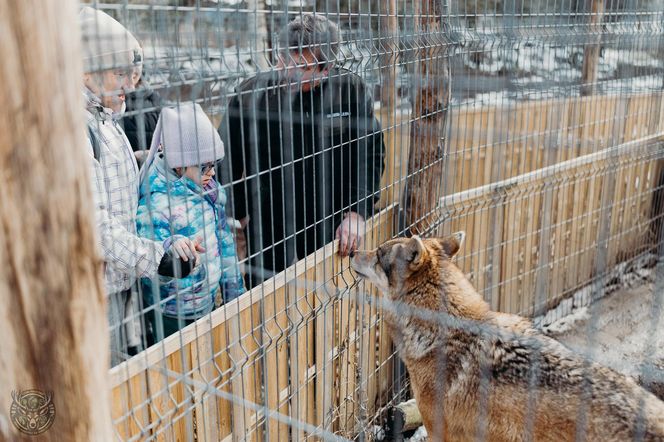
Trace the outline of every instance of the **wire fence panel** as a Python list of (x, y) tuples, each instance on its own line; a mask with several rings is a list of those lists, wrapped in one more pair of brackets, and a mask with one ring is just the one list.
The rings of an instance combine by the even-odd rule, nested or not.
[[(111, 330), (122, 339), (112, 351), (113, 418), (118, 440), (382, 440), (401, 436), (386, 433), (391, 408), (412, 396), (408, 376), (393, 346), (377, 288), (360, 280), (348, 260), (356, 249), (370, 250), (392, 238), (417, 234), (427, 238), (465, 230), (465, 243), (455, 262), (493, 310), (532, 317), (540, 330), (591, 305), (623, 283), (627, 269), (652, 284), (651, 270), (661, 256), (664, 113), (664, 2), (660, 0), (471, 0), (121, 0), (82, 2), (111, 16), (132, 32), (140, 46), (118, 120), (141, 168), (136, 234), (178, 264), (166, 275), (131, 274), (133, 285), (122, 293), (122, 314), (111, 318)], [(182, 264), (181, 256), (195, 253), (200, 257), (196, 267)]]

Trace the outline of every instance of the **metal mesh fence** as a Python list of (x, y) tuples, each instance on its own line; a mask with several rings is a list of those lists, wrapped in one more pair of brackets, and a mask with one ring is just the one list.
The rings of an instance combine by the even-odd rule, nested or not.
[[(351, 270), (348, 256), (402, 236), (440, 237), (465, 230), (465, 243), (454, 261), (492, 310), (532, 317), (538, 333), (554, 334), (578, 317), (575, 352), (600, 361), (657, 389), (657, 366), (664, 367), (659, 335), (662, 301), (658, 271), (661, 244), (663, 164), (664, 4), (661, 0), (406, 1), (400, 0), (129, 0), (83, 3), (108, 13), (131, 31), (141, 45), (141, 80), (122, 94), (126, 110), (117, 120), (142, 168), (135, 233), (149, 250), (144, 258), (162, 264), (160, 246), (173, 258), (175, 278), (131, 270), (131, 288), (110, 294), (112, 350), (113, 419), (118, 440), (204, 440), (399, 439), (388, 430), (391, 407), (412, 396), (411, 383), (394, 347), (378, 290)], [(630, 299), (641, 298), (650, 332), (618, 360), (601, 357), (612, 344), (601, 330), (615, 312), (599, 308), (606, 299)], [(199, 245), (197, 267), (177, 264), (189, 245), (185, 238)], [(445, 313), (426, 320), (461, 329), (473, 326)], [(91, 145), (111, 143), (97, 119), (90, 136)], [(99, 162), (106, 186), (116, 173), (103, 153)], [(586, 438), (587, 412), (576, 411), (577, 437)], [(477, 417), (475, 439), (490, 440), (485, 418)], [(182, 117), (192, 103), (199, 103), (206, 116)], [(407, 302), (400, 315), (429, 315)], [(538, 412), (528, 397), (527, 414)], [(112, 218), (114, 199), (109, 192), (109, 213)], [(206, 127), (218, 128), (219, 140)], [(629, 333), (630, 320), (619, 324)]]

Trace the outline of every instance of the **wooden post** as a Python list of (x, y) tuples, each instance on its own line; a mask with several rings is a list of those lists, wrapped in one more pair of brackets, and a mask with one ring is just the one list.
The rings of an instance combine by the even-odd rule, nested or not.
[(247, 4), (249, 12), (248, 29), (249, 34), (254, 36), (250, 43), (251, 52), (256, 55), (252, 56), (252, 60), (260, 70), (268, 69), (270, 61), (270, 53), (268, 52), (271, 47), (271, 43), (268, 43), (271, 39), (268, 34), (268, 30), (265, 10), (266, 10), (265, 0), (248, 0)]
[(380, 64), (381, 64), (381, 109), (384, 115), (392, 115), (395, 109), (396, 95), (396, 68), (398, 60), (398, 43), (396, 40), (398, 30), (397, 13), (397, 5), (396, 0), (385, 0), (380, 3), (381, 40), (380, 45), (382, 53)]
[[(90, 159), (86, 152), (82, 94), (82, 65), (80, 57), (80, 37), (76, 20), (78, 2), (71, 0), (0, 0), (0, 28), (2, 32), (0, 75), (0, 243), (0, 335), (3, 339), (0, 360), (0, 441), (27, 441), (35, 438), (18, 430), (11, 416), (12, 390), (39, 390), (47, 394), (39, 402), (46, 406), (49, 396), (55, 411), (52, 425), (38, 439), (45, 441), (109, 441), (113, 436), (110, 414), (108, 330), (101, 270), (102, 263), (97, 251), (90, 178), (87, 169)], [(26, 412), (15, 405), (15, 416)], [(53, 410), (49, 405), (47, 415)]]
[(400, 230), (407, 229), (412, 233), (422, 233), (427, 231), (435, 217), (435, 209), (442, 192), (442, 177), (446, 135), (446, 126), (449, 107), (451, 79), (449, 69), (448, 56), (443, 37), (443, 20), (444, 12), (441, 0), (424, 0), (415, 3), (415, 14), (417, 18), (415, 26), (419, 62), (412, 87), (415, 91), (411, 116), (410, 147), (408, 162), (408, 172), (403, 199)]
[(591, 37), (595, 42), (586, 45), (584, 49), (584, 53), (582, 71), (582, 78), (581, 95), (586, 96), (594, 93), (597, 80), (598, 64), (600, 52), (601, 30), (601, 26), (604, 9), (604, 0), (592, 0), (591, 9), (591, 14), (589, 18), (589, 32), (593, 34)]
[(408, 145), (402, 135), (402, 128), (398, 127), (402, 117), (397, 115), (396, 105), (397, 97), (396, 78), (399, 53), (398, 42), (397, 0), (385, 0), (380, 3), (380, 69), (381, 79), (380, 100), (381, 104), (379, 118), (382, 129), (383, 141), (386, 149), (385, 168), (380, 184), (381, 190), (380, 200), (377, 206), (382, 209), (398, 201), (403, 184), (402, 179), (402, 171), (405, 176), (405, 168)]

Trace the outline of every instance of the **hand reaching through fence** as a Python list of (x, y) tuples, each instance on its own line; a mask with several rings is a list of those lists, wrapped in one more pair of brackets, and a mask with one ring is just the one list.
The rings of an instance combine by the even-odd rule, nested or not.
[[(241, 262), (247, 258), (247, 242), (245, 233), (244, 229), (245, 229), (249, 222), (249, 216), (247, 216), (237, 221), (236, 220), (236, 224), (232, 226), (234, 230), (236, 246), (237, 253), (238, 259)], [(244, 275), (244, 270), (242, 267), (241, 271)]]
[(335, 238), (339, 240), (339, 252), (340, 256), (347, 256), (359, 248), (363, 240), (366, 227), (364, 219), (362, 216), (354, 212), (350, 212), (345, 215), (343, 220), (337, 228)]

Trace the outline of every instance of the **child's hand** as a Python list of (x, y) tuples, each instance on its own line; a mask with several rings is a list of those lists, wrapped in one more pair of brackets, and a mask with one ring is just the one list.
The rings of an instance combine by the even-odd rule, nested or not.
[(235, 225), (230, 227), (234, 230), (235, 235), (236, 247), (237, 257), (238, 255), (238, 261), (243, 261), (247, 256), (247, 243), (246, 236), (244, 230), (248, 224), (249, 220), (249, 216), (246, 216), (239, 221), (239, 225)]
[(200, 262), (200, 257), (199, 253), (203, 253), (207, 251), (206, 250), (205, 247), (201, 244), (203, 243), (203, 239), (199, 237), (198, 239), (197, 237), (193, 244), (196, 251), (197, 252), (196, 257), (197, 257), (195, 266), (197, 266)]
[(158, 268), (158, 274), (163, 276), (179, 278), (183, 278), (188, 276), (199, 261), (199, 256), (198, 252), (201, 248), (197, 241), (193, 242), (190, 239), (180, 235), (176, 235), (167, 239), (164, 243), (164, 247), (166, 252), (162, 258)]
[(189, 238), (183, 237), (179, 237), (172, 241), (170, 249), (171, 250), (184, 261), (187, 262), (190, 260), (194, 260), (194, 266), (198, 265), (200, 258), (199, 251), (205, 251), (205, 249), (201, 247), (198, 239), (193, 243)]

